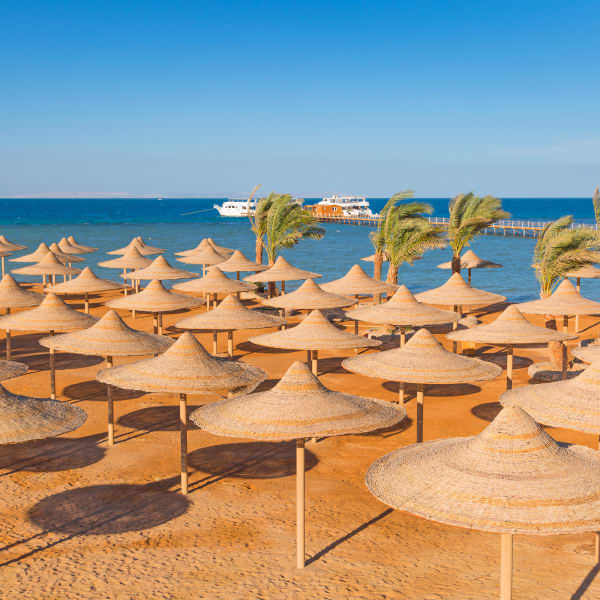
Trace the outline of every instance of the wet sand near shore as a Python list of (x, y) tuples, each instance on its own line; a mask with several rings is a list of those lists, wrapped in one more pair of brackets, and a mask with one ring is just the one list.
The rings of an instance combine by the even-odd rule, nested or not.
[[(80, 405), (89, 415), (82, 428), (63, 437), (0, 448), (0, 597), (4, 599), (152, 599), (157, 598), (484, 600), (499, 597), (500, 535), (442, 525), (389, 509), (370, 494), (363, 482), (365, 470), (378, 457), (398, 447), (414, 443), (416, 409), (411, 386), (407, 386), (407, 419), (394, 429), (370, 434), (332, 438), (308, 444), (306, 486), (307, 568), (295, 569), (295, 448), (293, 443), (269, 443), (213, 436), (189, 425), (190, 494), (179, 495), (178, 401), (174, 396), (115, 390), (115, 446), (107, 447), (105, 387), (94, 380), (96, 371), (104, 366), (102, 358), (56, 353), (58, 399)], [(514, 600), (600, 599), (600, 567), (595, 565), (593, 534), (556, 536), (515, 536)], [(498, 397), (505, 388), (504, 375), (489, 383), (426, 387), (424, 440), (480, 433), (499, 411)], [(331, 389), (395, 401), (399, 384), (348, 373), (340, 367), (341, 359), (354, 354), (353, 350), (319, 352), (320, 380)], [(29, 364), (30, 373), (2, 383), (9, 391), (46, 398), (49, 391), (48, 354), (37, 342), (42, 333), (13, 334), (13, 359)], [(235, 356), (266, 370), (270, 378), (258, 389), (270, 388), (294, 360), (305, 360), (306, 353), (263, 348), (247, 342), (248, 338), (268, 330), (234, 332)], [(547, 358), (545, 347), (515, 349), (515, 386), (527, 384), (527, 366)], [(595, 436), (555, 428), (546, 429), (557, 440), (598, 448)], [(119, 312), (131, 327), (151, 332), (152, 315)], [(502, 348), (479, 345), (476, 355), (506, 367)], [(582, 338), (596, 337), (600, 331), (595, 317), (581, 317)], [(119, 294), (111, 292), (92, 299), (92, 315), (101, 316), (107, 310), (103, 303)], [(165, 334), (176, 335), (171, 327), (184, 313), (164, 314)], [(189, 396), (189, 410), (215, 400), (216, 396)], [(474, 312), (492, 321), (504, 307)], [(196, 335), (209, 351), (212, 347), (212, 333)], [(82, 310), (82, 300), (66, 298), (67, 304)], [(442, 333), (435, 334), (448, 350), (452, 346)], [(226, 349), (226, 334), (219, 334), (220, 351)], [(543, 325), (544, 318), (527, 316), (534, 324)], [(139, 359), (116, 358), (115, 365)]]

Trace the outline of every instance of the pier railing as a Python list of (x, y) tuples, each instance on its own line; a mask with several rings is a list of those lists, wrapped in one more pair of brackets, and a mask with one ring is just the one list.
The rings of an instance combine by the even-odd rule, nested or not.
[[(540, 233), (550, 221), (508, 220), (500, 220), (484, 230), (484, 234), (495, 235), (533, 237), (537, 237)], [(379, 224), (379, 216), (357, 216), (353, 217), (339, 216), (320, 216), (316, 217), (319, 222), (344, 224), (365, 225), (375, 227)], [(442, 226), (448, 226), (449, 221), (449, 217), (426, 217), (430, 223)], [(597, 224), (574, 223), (569, 227), (572, 229), (587, 228), (598, 229)]]

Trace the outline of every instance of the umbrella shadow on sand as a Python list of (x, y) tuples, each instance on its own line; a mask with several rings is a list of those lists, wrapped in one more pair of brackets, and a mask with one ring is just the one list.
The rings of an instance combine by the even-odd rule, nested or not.
[[(188, 459), (189, 466), (197, 471), (210, 474), (209, 476), (195, 483), (193, 487), (197, 489), (225, 478), (270, 479), (292, 476), (296, 474), (296, 447), (295, 442), (270, 442), (256, 441), (252, 442), (221, 444), (199, 449), (189, 454)], [(305, 449), (305, 464), (307, 472), (318, 464), (318, 459), (310, 450)]]
[(0, 477), (21, 471), (40, 472), (51, 472), (68, 470), (86, 467), (99, 461), (104, 457), (105, 449), (97, 445), (99, 441), (105, 438), (105, 434), (96, 434), (81, 438), (70, 438), (56, 437), (14, 445), (5, 445), (0, 453), (0, 469), (8, 471), (0, 473)]
[[(77, 369), (100, 364), (104, 362), (101, 357), (72, 354), (68, 353), (56, 352), (55, 357), (55, 370), (58, 371), (70, 369)], [(26, 364), (30, 370), (39, 371), (48, 371), (50, 360), (48, 352), (42, 352), (19, 357), (15, 359)]]
[(499, 402), (487, 402), (475, 406), (471, 409), (471, 413), (476, 417), (480, 419), (488, 422), (492, 422), (500, 412), (503, 408)]
[[(64, 388), (62, 393), (74, 403), (85, 401), (97, 401), (106, 402), (107, 398), (106, 384), (101, 383), (95, 380), (91, 380), (69, 385)], [(144, 396), (147, 392), (129, 390), (113, 387), (113, 401), (118, 401), (134, 399)]]
[(413, 424), (413, 419), (406, 417), (403, 420), (389, 427), (369, 432), (357, 434), (361, 436), (379, 437), (383, 439), (389, 438), (404, 432), (410, 428)]
[(166, 523), (184, 514), (189, 506), (189, 500), (184, 496), (174, 491), (169, 491), (170, 487), (177, 483), (178, 478), (172, 478), (162, 481), (144, 485), (112, 484), (90, 486), (68, 490), (46, 497), (33, 506), (28, 512), (29, 521), (43, 530), (27, 539), (14, 542), (0, 549), (5, 551), (18, 545), (41, 539), (50, 533), (64, 534), (61, 538), (35, 548), (19, 556), (5, 561), (0, 566), (5, 566), (19, 561), (79, 536), (116, 534), (149, 529)]
[[(481, 388), (476, 385), (464, 383), (458, 384), (435, 384), (425, 385), (425, 395), (430, 396), (442, 397), (461, 396), (480, 392)], [(405, 384), (405, 402), (416, 396), (416, 384)], [(399, 383), (388, 381), (382, 384), (383, 388), (398, 395), (399, 387)]]

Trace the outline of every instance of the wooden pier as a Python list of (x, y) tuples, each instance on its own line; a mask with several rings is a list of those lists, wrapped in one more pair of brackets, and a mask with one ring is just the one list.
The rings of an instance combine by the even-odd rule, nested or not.
[[(517, 237), (528, 237), (535, 238), (539, 236), (548, 222), (519, 220), (500, 220), (484, 230), (484, 234), (489, 235), (493, 235)], [(380, 218), (367, 217), (321, 216), (319, 215), (316, 220), (323, 223), (332, 223), (356, 225), (362, 225), (372, 227), (377, 227)], [(430, 223), (446, 227), (448, 226), (449, 218), (445, 217), (427, 217)], [(585, 227), (597, 229), (597, 225), (593, 224), (573, 224), (571, 228), (581, 228)]]

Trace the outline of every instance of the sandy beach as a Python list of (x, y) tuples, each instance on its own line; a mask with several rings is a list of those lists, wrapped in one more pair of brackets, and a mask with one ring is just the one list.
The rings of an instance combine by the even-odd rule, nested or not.
[[(148, 599), (153, 598), (326, 599), (484, 600), (498, 597), (499, 539), (497, 535), (437, 524), (389, 509), (373, 497), (364, 485), (364, 472), (377, 457), (415, 441), (415, 390), (407, 385), (407, 419), (391, 431), (331, 438), (307, 445), (307, 567), (302, 571), (295, 569), (295, 449), (293, 443), (270, 443), (212, 436), (189, 423), (190, 494), (179, 494), (178, 407), (174, 396), (115, 390), (116, 445), (107, 448), (105, 387), (94, 379), (103, 362), (100, 358), (56, 353), (58, 399), (79, 405), (89, 414), (85, 425), (71, 434), (34, 443), (3, 447), (0, 462), (0, 541), (0, 596), (4, 599)], [(514, 599), (600, 599), (592, 534), (556, 536), (515, 536)], [(489, 383), (426, 387), (424, 439), (475, 435), (496, 416), (505, 383), (501, 376)], [(339, 364), (354, 351), (320, 352), (320, 379), (329, 388), (392, 401), (396, 399), (398, 384), (347, 373)], [(12, 358), (30, 366), (28, 374), (2, 383), (11, 391), (41, 397), (48, 396), (48, 354), (37, 342), (42, 334), (14, 334)], [(245, 341), (256, 332), (237, 331), (235, 356), (268, 371), (269, 378), (258, 389), (270, 388), (294, 360), (305, 360), (305, 353), (262, 348)], [(545, 347), (518, 349), (515, 359), (515, 387), (528, 383), (527, 366), (546, 357)], [(562, 429), (546, 428), (556, 440), (598, 447), (594, 436)], [(152, 332), (152, 316), (119, 312), (131, 327)], [(99, 317), (107, 311), (103, 303), (119, 295), (110, 291), (93, 299), (91, 313)], [(478, 347), (477, 356), (506, 365), (498, 348)], [(598, 335), (594, 318), (581, 317), (582, 339)], [(190, 396), (188, 409), (216, 400), (215, 396)], [(164, 314), (166, 334), (175, 335), (170, 328), (184, 313)], [(486, 322), (494, 319), (503, 307), (475, 312)], [(211, 333), (196, 336), (208, 349), (212, 345)], [(441, 327), (435, 337), (450, 349)], [(67, 299), (68, 305), (81, 309), (81, 300)], [(219, 335), (220, 350), (226, 350), (226, 335)], [(529, 317), (531, 322), (543, 326), (543, 317)], [(133, 359), (116, 359), (117, 366)]]

